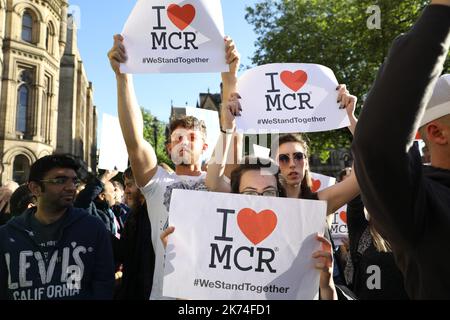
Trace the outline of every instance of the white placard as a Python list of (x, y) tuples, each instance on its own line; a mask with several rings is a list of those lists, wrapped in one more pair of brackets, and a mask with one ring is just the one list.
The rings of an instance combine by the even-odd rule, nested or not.
[[(336, 212), (334, 214), (331, 227), (331, 233), (335, 245), (339, 245), (343, 244), (342, 240), (348, 238), (347, 215), (347, 205), (345, 205)], [(327, 176), (320, 174), (311, 172), (312, 184), (312, 192), (318, 192), (336, 184), (336, 178)]]
[(311, 189), (313, 193), (318, 192), (322, 190), (335, 184), (336, 182), (336, 178), (327, 176), (321, 174), (310, 172), (311, 177), (312, 181), (312, 187)]
[(338, 93), (337, 89), (338, 83), (331, 69), (317, 64), (270, 64), (257, 67), (246, 71), (238, 81), (238, 91), (241, 96), (242, 116), (237, 118), (237, 128), (246, 131), (259, 131), (266, 130), (284, 133), (329, 131), (349, 126), (350, 124), (346, 111), (339, 108), (337, 101)]
[(128, 57), (127, 63), (121, 65), (121, 73), (173, 73), (196, 72), (221, 72), (228, 71), (230, 67), (226, 64), (225, 55), (224, 30), (222, 11), (220, 0), (190, 0), (186, 1), (174, 0), (138, 0), (123, 29), (124, 43)]
[(186, 299), (206, 299), (210, 300), (223, 299), (314, 299), (318, 297), (319, 273), (315, 268), (312, 253), (321, 247), (316, 238), (317, 233), (323, 234), (325, 224), (326, 202), (318, 201), (241, 195), (181, 190), (174, 190), (170, 207), (169, 223), (177, 229), (170, 238), (166, 253), (164, 287), (164, 296)]
[(342, 240), (344, 239), (348, 239), (347, 213), (347, 205), (345, 205), (337, 211), (334, 215), (331, 228), (331, 234), (335, 245), (338, 246), (343, 244)]
[(269, 158), (271, 150), (268, 148), (264, 147), (254, 144), (253, 145), (253, 154), (255, 157), (264, 158)]
[(115, 170), (123, 172), (128, 168), (128, 155), (126, 146), (123, 137), (118, 118), (107, 114), (103, 114), (102, 122), (101, 143), (99, 154), (99, 160), (98, 169)]

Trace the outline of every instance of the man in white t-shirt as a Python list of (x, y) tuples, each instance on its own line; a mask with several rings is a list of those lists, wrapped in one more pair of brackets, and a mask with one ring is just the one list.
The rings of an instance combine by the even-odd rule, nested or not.
[(151, 299), (158, 299), (162, 298), (162, 293), (164, 270), (164, 255), (165, 251), (159, 239), (160, 234), (168, 227), (168, 215), (172, 189), (207, 190), (204, 182), (206, 173), (201, 171), (201, 156), (207, 147), (205, 142), (206, 138), (206, 128), (204, 122), (200, 121), (193, 117), (183, 117), (172, 122), (170, 126), (171, 127), (170, 146), (172, 159), (176, 165), (176, 173), (169, 173), (160, 166), (156, 166), (156, 170), (153, 176), (146, 182), (142, 177), (139, 181), (140, 188), (147, 202), (149, 217), (151, 222), (152, 234), (152, 241), (155, 252), (155, 265), (152, 290)]
[[(108, 54), (112, 68), (116, 75), (118, 95), (118, 109), (119, 119), (136, 183), (140, 188), (147, 201), (148, 210), (152, 233), (152, 242), (155, 253), (155, 269), (153, 279), (153, 285), (150, 299), (162, 299), (164, 259), (165, 251), (159, 239), (160, 235), (168, 225), (168, 214), (172, 189), (207, 190), (204, 181), (207, 173), (201, 171), (202, 155), (207, 148), (206, 139), (206, 127), (204, 122), (192, 117), (184, 117), (171, 122), (170, 129), (170, 142), (168, 147), (172, 160), (176, 166), (175, 173), (170, 174), (158, 165), (155, 151), (143, 136), (143, 120), (141, 110), (136, 98), (131, 75), (120, 73), (119, 65), (127, 60), (126, 52), (121, 35), (115, 35), (113, 47)], [(225, 38), (226, 59), (230, 66), (230, 72), (223, 73), (224, 88), (231, 88), (231, 84), (236, 82), (237, 69), (239, 65), (239, 58), (232, 39)], [(230, 95), (228, 91), (224, 90), (224, 94)]]

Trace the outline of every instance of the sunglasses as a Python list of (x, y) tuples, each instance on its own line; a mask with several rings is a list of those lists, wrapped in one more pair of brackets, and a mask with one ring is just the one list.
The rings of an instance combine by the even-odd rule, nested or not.
[[(290, 163), (291, 159), (291, 157), (287, 154), (280, 154), (278, 157), (279, 164), (282, 165), (287, 165)], [(301, 152), (296, 152), (292, 154), (293, 156), (294, 162), (297, 163), (305, 159), (305, 154)]]

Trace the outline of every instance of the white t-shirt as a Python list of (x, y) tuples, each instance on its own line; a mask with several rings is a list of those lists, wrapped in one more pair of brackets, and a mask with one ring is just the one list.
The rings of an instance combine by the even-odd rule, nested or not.
[(145, 187), (140, 189), (146, 199), (149, 218), (151, 224), (152, 236), (152, 242), (155, 254), (155, 264), (152, 290), (150, 298), (152, 300), (165, 299), (162, 295), (163, 286), (165, 250), (159, 236), (168, 226), (168, 214), (172, 191), (176, 189), (197, 190), (206, 191), (207, 189), (205, 184), (206, 172), (199, 176), (179, 176), (174, 173), (172, 175), (159, 166), (157, 172)]

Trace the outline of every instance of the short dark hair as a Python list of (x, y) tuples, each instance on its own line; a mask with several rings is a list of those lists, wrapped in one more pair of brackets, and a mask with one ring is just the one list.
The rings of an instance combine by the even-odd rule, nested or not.
[(131, 167), (129, 167), (124, 171), (123, 175), (124, 179), (134, 180), (134, 177), (133, 172)]
[(231, 174), (231, 193), (239, 194), (239, 192), (242, 175), (248, 171), (265, 169), (269, 169), (274, 170), (275, 173), (273, 174), (276, 179), (280, 197), (285, 197), (286, 195), (284, 189), (279, 180), (279, 174), (280, 172), (279, 167), (272, 159), (268, 158), (264, 158), (251, 156), (248, 156), (243, 159), (241, 163)]
[(10, 202), (10, 212), (12, 216), (18, 216), (22, 214), (25, 210), (27, 210), (29, 205), (32, 204), (36, 204), (36, 200), (35, 198), (29, 189), (27, 184), (25, 184), (16, 189), (14, 193), (11, 195)]
[(40, 181), (44, 179), (45, 175), (51, 170), (55, 168), (73, 169), (76, 173), (80, 167), (76, 162), (72, 156), (63, 154), (57, 154), (53, 155), (47, 156), (36, 161), (31, 167), (28, 182), (36, 182), (40, 183)]
[(190, 116), (184, 116), (177, 118), (173, 119), (170, 123), (170, 130), (169, 135), (170, 135), (178, 128), (183, 128), (193, 130), (198, 130), (202, 132), (205, 140), (207, 136), (207, 131), (205, 122), (202, 120), (197, 119), (196, 117)]
[(114, 180), (112, 181), (111, 181), (113, 185), (115, 188), (119, 188), (122, 191), (124, 191), (124, 187), (122, 183), (120, 181)]

